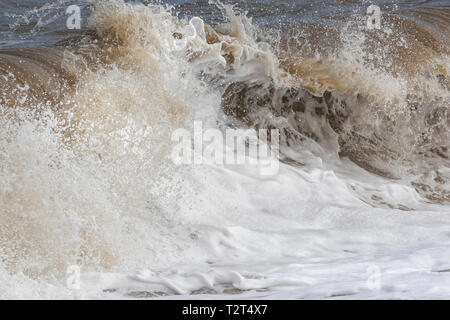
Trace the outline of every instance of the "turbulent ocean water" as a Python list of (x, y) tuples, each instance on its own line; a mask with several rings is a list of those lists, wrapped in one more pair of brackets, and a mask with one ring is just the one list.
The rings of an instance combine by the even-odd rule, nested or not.
[[(450, 298), (450, 45), (450, 5), (448, 1), (282, 0), (212, 1), (34, 0), (0, 0), (0, 298), (66, 299), (204, 299), (371, 299)], [(191, 132), (200, 120), (204, 129), (277, 129), (280, 133), (277, 174), (262, 176), (257, 164), (223, 165), (212, 163), (177, 165), (172, 161), (173, 132), (181, 127)], [(69, 6), (80, 7), (80, 29), (68, 29)], [(380, 28), (369, 28), (369, 5), (380, 7)], [(71, 266), (80, 267), (80, 287), (68, 286)], [(237, 151), (228, 147), (222, 149), (225, 156)]]

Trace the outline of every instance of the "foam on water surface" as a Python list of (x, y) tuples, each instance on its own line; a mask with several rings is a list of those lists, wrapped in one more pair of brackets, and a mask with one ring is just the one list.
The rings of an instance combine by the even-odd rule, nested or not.
[[(310, 48), (290, 46), (299, 56), (285, 50), (282, 37), (269, 42), (260, 40), (261, 30), (246, 16), (219, 2), (217, 7), (228, 23), (212, 28), (200, 17), (178, 18), (175, 10), (158, 5), (133, 4), (117, 1), (90, 1), (90, 33), (51, 49), (3, 50), (0, 55), (1, 88), (0, 115), (0, 298), (134, 299), (221, 298), (283, 299), (288, 298), (448, 298), (450, 288), (450, 243), (449, 174), (447, 153), (448, 77), (448, 54), (436, 46), (427, 73), (377, 69), (377, 63), (363, 62), (370, 50), (361, 42), (348, 46), (350, 40), (367, 34), (349, 24), (349, 33), (342, 32), (339, 54), (303, 56)], [(282, 131), (278, 174), (262, 177), (259, 166), (206, 164), (177, 166), (170, 159), (174, 143), (170, 136), (178, 127), (193, 131), (194, 121), (202, 121), (204, 128), (276, 128)], [(76, 290), (66, 287), (67, 269), (69, 265), (81, 266), (81, 288)], [(422, 80), (425, 84), (413, 100), (409, 95)], [(385, 35), (376, 41), (391, 41), (395, 36)], [(414, 105), (419, 111), (411, 115), (408, 110)], [(224, 147), (224, 154), (235, 152)]]

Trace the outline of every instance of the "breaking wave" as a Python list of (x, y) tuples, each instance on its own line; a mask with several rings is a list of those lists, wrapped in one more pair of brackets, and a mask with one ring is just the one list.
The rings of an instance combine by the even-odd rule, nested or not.
[(296, 156), (306, 151), (324, 160), (348, 158), (360, 167), (387, 179), (402, 179), (414, 187), (426, 202), (446, 203), (450, 202), (449, 183), (449, 80), (448, 7), (386, 15), (381, 30), (367, 30), (365, 16), (358, 15), (342, 18), (336, 25), (289, 22), (268, 30), (258, 26), (236, 8), (216, 2), (217, 11), (223, 14), (223, 24), (209, 25), (199, 17), (181, 19), (173, 7), (127, 3), (121, 0), (90, 1), (89, 31), (51, 46), (0, 50), (0, 265), (10, 274), (22, 273), (34, 279), (47, 274), (61, 276), (68, 264), (79, 264), (89, 271), (118, 270), (171, 265), (182, 255), (177, 236), (167, 231), (171, 221), (183, 221), (177, 212), (196, 191), (186, 186), (190, 169), (177, 167), (170, 162), (171, 134), (176, 128), (191, 128), (194, 119), (201, 119), (211, 127), (276, 128), (281, 130), (281, 161), (294, 166), (303, 166)]

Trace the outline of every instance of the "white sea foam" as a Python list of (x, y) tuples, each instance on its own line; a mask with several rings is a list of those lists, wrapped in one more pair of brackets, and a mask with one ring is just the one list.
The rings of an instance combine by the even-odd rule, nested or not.
[[(249, 164), (224, 166), (208, 163), (177, 167), (170, 159), (172, 147), (171, 134), (178, 128), (193, 129), (194, 120), (202, 121), (206, 128), (223, 129), (227, 122), (221, 108), (221, 97), (227, 84), (238, 81), (265, 81), (270, 78), (279, 83), (289, 82), (269, 47), (253, 39), (251, 20), (220, 5), (230, 18), (229, 33), (219, 34), (220, 42), (208, 43), (202, 18), (179, 21), (168, 9), (154, 5), (127, 4), (120, 0), (96, 2), (89, 21), (99, 35), (119, 44), (112, 63), (80, 72), (77, 86), (57, 108), (49, 107), (42, 113), (0, 105), (0, 298), (231, 298), (446, 298), (450, 292), (450, 210), (448, 204), (433, 203), (417, 193), (407, 177), (395, 181), (369, 173), (346, 158), (340, 160), (335, 152), (327, 153), (314, 141), (288, 151), (291, 163), (280, 163), (278, 174), (264, 177), (259, 174), (260, 167)], [(81, 290), (66, 288), (66, 268), (71, 265), (81, 266)], [(378, 270), (379, 289), (367, 285), (374, 275), (370, 270)], [(439, 168), (442, 175), (449, 175), (448, 168)], [(226, 60), (228, 52), (234, 57), (232, 62)], [(235, 151), (224, 147), (224, 153)]]

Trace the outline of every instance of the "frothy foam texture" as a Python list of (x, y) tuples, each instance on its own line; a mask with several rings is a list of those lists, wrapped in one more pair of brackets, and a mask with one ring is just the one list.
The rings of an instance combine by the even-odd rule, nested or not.
[[(287, 45), (292, 39), (273, 37), (268, 42), (260, 41), (262, 32), (246, 15), (218, 2), (217, 8), (229, 22), (220, 26), (210, 26), (199, 17), (179, 20), (173, 8), (114, 1), (89, 1), (91, 31), (56, 48), (32, 48), (0, 52), (0, 210), (0, 297), (70, 296), (74, 293), (64, 287), (66, 267), (79, 264), (83, 271), (87, 297), (108, 297), (110, 293), (121, 295), (188, 294), (209, 288), (213, 292), (244, 292), (272, 288), (314, 286), (314, 276), (298, 278), (286, 275), (263, 273), (262, 266), (334, 259), (345, 265), (348, 252), (371, 254), (387, 248), (448, 242), (448, 216), (439, 216), (439, 212), (448, 211), (450, 174), (448, 168), (449, 132), (448, 49), (439, 37), (424, 58), (408, 55), (409, 50), (424, 52), (420, 37), (408, 36), (408, 29), (397, 33), (395, 19), (376, 35), (361, 28), (362, 19), (339, 30), (339, 40), (333, 52), (308, 46), (308, 41)], [(205, 128), (232, 128), (280, 129), (281, 135), (280, 173), (263, 179), (251, 165), (228, 167), (210, 165), (176, 166), (170, 159), (173, 143), (170, 136), (177, 128), (193, 129), (194, 120), (201, 121)], [(392, 55), (371, 47), (372, 41), (386, 44)], [(314, 30), (298, 29), (307, 38), (315, 38)], [(138, 270), (144, 270), (131, 280), (126, 276)], [(391, 229), (391, 225), (403, 225), (401, 230)], [(419, 60), (421, 68), (410, 70)], [(397, 69), (396, 59), (405, 63)]]

